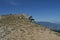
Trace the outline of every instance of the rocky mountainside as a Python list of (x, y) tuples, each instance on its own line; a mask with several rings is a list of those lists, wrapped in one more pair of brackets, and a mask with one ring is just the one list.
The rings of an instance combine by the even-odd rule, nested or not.
[(60, 40), (60, 33), (57, 33), (50, 30), (49, 29), (37, 24), (30, 22), (31, 21), (27, 18), (29, 17), (24, 14), (16, 14), (18, 15), (14, 14), (12, 15), (5, 15), (1, 16), (0, 21), (0, 40)]

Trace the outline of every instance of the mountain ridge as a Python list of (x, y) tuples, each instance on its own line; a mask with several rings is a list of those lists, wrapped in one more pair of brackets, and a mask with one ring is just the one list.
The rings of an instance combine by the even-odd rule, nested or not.
[(42, 27), (42, 26), (31, 22), (28, 18), (28, 16), (24, 17), (26, 16), (22, 14), (17, 15), (16, 13), (16, 15), (12, 14), (14, 15), (9, 15), (1, 17), (0, 24), (0, 40), (60, 40), (60, 33), (58, 33), (48, 29), (49, 28)]
[(37, 24), (42, 25), (53, 30), (60, 30), (60, 24), (49, 22), (36, 22)]

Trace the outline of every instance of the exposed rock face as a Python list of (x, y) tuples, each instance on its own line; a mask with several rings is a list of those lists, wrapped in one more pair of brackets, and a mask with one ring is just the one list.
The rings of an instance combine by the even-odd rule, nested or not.
[(60, 40), (60, 37), (59, 33), (54, 32), (48, 29), (43, 27), (40, 25), (35, 24), (30, 22), (28, 19), (29, 18), (24, 15), (20, 14), (21, 15), (12, 15), (2, 16), (1, 20), (0, 21), (0, 40)]

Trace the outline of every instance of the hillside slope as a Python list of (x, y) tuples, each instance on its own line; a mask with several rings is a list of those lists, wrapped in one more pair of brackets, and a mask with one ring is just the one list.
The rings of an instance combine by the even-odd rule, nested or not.
[(31, 22), (30, 21), (27, 16), (23, 14), (18, 14), (20, 15), (9, 15), (1, 16), (0, 23), (0, 40), (60, 40), (60, 34), (52, 31), (48, 29), (43, 27), (43, 26), (36, 24), (35, 24)]

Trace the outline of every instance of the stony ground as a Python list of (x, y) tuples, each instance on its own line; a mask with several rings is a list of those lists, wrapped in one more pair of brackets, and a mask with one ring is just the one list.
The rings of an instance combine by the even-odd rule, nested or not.
[(52, 31), (48, 29), (43, 27), (43, 26), (32, 23), (27, 19), (25, 15), (10, 15), (6, 16), (7, 15), (3, 16), (2, 17), (0, 20), (0, 40), (60, 40), (60, 34)]

